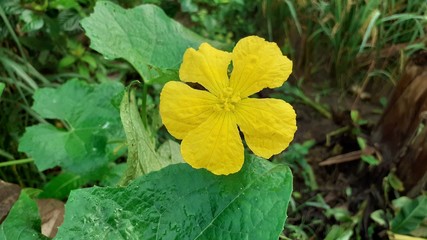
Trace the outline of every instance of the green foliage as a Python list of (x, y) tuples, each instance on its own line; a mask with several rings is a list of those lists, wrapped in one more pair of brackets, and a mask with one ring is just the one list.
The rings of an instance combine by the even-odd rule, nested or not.
[[(330, 111), (327, 106), (322, 105), (322, 104), (311, 99), (302, 91), (300, 86), (295, 86), (291, 85), (288, 81), (281, 88), (282, 90), (287, 99), (284, 100), (292, 102), (296, 99), (300, 100), (300, 101), (306, 105), (311, 107), (317, 111), (326, 118), (331, 119), (332, 119), (332, 115)], [(284, 98), (283, 96), (280, 98)]]
[(402, 181), (396, 176), (395, 171), (392, 170), (387, 176), (385, 179), (385, 180), (394, 190), (402, 192), (403, 190), (404, 192), (404, 185)]
[(395, 217), (391, 222), (391, 230), (395, 233), (405, 234), (409, 234), (419, 226), (422, 222), (426, 220), (427, 216), (427, 195), (421, 195), (415, 199), (407, 201), (403, 204)]
[[(367, 1), (305, 1), (288, 0), (284, 1), (264, 0), (267, 14), (265, 15), (269, 24), (268, 33), (274, 38), (279, 39), (284, 35), (288, 39), (284, 48), (291, 46), (292, 59), (298, 59), (296, 66), (300, 69), (306, 69), (303, 75), (309, 78), (315, 72), (319, 72), (326, 68), (331, 77), (335, 80), (335, 85), (347, 88), (356, 83), (369, 74), (374, 73), (378, 78), (395, 81), (393, 77), (398, 61), (389, 61), (391, 57), (396, 60), (400, 52), (409, 54), (419, 49), (425, 49), (426, 45), (422, 41), (425, 36), (425, 26), (427, 22), (425, 15), (427, 4), (425, 0), (412, 0), (406, 1), (402, 0), (384, 1), (377, 0)], [(401, 44), (397, 51), (391, 46)], [(284, 32), (275, 30), (284, 28)], [(374, 68), (368, 69), (372, 63)], [(388, 71), (394, 71), (390, 75)], [(368, 74), (359, 74), (368, 72)]]
[(183, 162), (179, 149), (179, 145), (171, 140), (165, 142), (156, 152), (155, 144), (156, 138), (147, 129), (143, 124), (137, 108), (135, 97), (132, 91), (130, 94), (127, 90), (121, 102), (120, 113), (128, 144), (128, 168), (122, 180), (121, 184), (126, 185), (132, 180), (140, 176), (150, 172), (159, 170), (171, 164)]
[(62, 199), (66, 198), (69, 194), (71, 190), (77, 189), (83, 185), (86, 181), (80, 176), (76, 174), (64, 172), (57, 176), (52, 179), (43, 187), (43, 192), (37, 196), (39, 197), (37, 198), (51, 198)]
[(311, 167), (307, 162), (305, 158), (309, 151), (311, 147), (315, 145), (315, 140), (309, 140), (301, 144), (297, 143), (291, 144), (287, 150), (282, 154), (280, 161), (284, 163), (289, 164), (295, 172), (299, 171), (302, 175), (306, 186), (308, 186), (312, 190), (316, 190), (318, 187), (314, 173)]
[(387, 224), (386, 220), (384, 214), (385, 216), (384, 210), (380, 209), (378, 209), (370, 214), (370, 218), (375, 222), (381, 226), (386, 226)]
[(18, 200), (14, 205), (10, 211), (8, 216), (0, 226), (0, 239), (9, 240), (21, 239), (24, 240), (49, 239), (40, 233), (41, 231), (41, 222), (36, 202), (31, 199), (25, 192), (21, 192), (20, 196)]
[(97, 188), (83, 189), (72, 192), (69, 201), (66, 206), (66, 211), (64, 223), (59, 229), (57, 239), (93, 238), (126, 239), (130, 238), (153, 239), (276, 239), (283, 228), (286, 211), (292, 188), (292, 176), (290, 170), (286, 166), (273, 164), (265, 160), (256, 158), (248, 158), (241, 172), (228, 176), (216, 176), (205, 170), (196, 170), (185, 164), (178, 164), (169, 166), (159, 171), (150, 173), (136, 180), (125, 188)]
[(104, 174), (100, 180), (100, 185), (103, 186), (115, 186), (119, 184), (127, 168), (127, 163), (122, 163), (118, 164), (112, 163), (108, 166), (109, 168), (105, 174)]
[(331, 229), (325, 238), (325, 240), (350, 240), (353, 234), (353, 230), (351, 229), (349, 229), (340, 225), (333, 225)]
[(110, 141), (123, 139), (123, 131), (120, 122), (118, 109), (113, 106), (112, 101), (113, 97), (123, 91), (123, 87), (120, 83), (108, 82), (93, 86), (77, 80), (71, 80), (57, 89), (48, 88), (40, 89), (35, 92), (33, 109), (44, 118), (58, 120), (54, 126), (50, 124), (41, 124), (27, 128), (25, 133), (20, 141), (19, 150), (24, 152), (33, 157), (37, 166), (40, 171), (60, 165), (65, 170), (83, 175), (89, 174), (93, 177), (98, 177), (94, 173), (101, 168), (105, 167), (109, 161), (118, 157), (113, 150), (115, 145), (107, 143)]
[(262, 36), (266, 34), (261, 17), (261, 1), (259, 0), (254, 1), (242, 0), (180, 0), (181, 9), (183, 13), (188, 13), (192, 22), (191, 28), (207, 38), (229, 43), (246, 36), (256, 34)]
[(57, 59), (57, 54), (63, 54), (65, 49), (63, 47), (68, 39), (74, 38), (80, 31), (79, 22), (82, 16), (86, 14), (82, 9), (80, 4), (88, 6), (87, 10), (91, 9), (90, 4), (75, 1), (71, 0), (67, 1), (23, 1), (14, 0), (10, 1), (2, 1), (0, 7), (8, 17), (7, 22), (10, 26), (18, 25), (22, 32), (18, 38), (13, 31), (4, 31), (3, 38), (7, 38), (10, 34), (14, 38), (15, 42), (21, 49), (21, 57), (27, 58), (22, 48), (26, 47), (29, 51), (42, 52), (33, 60), (37, 67), (49, 68), (56, 67)]
[(0, 83), (0, 98), (3, 93), (4, 87), (5, 89), (5, 84), (1, 82)]
[(372, 155), (374, 153), (367, 153), (367, 146), (368, 146), (365, 138), (360, 136), (361, 132), (360, 125), (368, 123), (366, 122), (368, 121), (361, 119), (360, 119), (358, 111), (351, 111), (351, 116), (354, 126), (355, 126), (352, 132), (356, 135), (356, 139), (362, 153), (360, 159), (361, 157), (361, 160), (367, 163), (372, 166), (376, 166), (380, 163), (379, 159)]
[(133, 65), (142, 77), (145, 83), (149, 84), (154, 83), (165, 82), (174, 79), (178, 79), (178, 69), (181, 62), (184, 51), (190, 47), (197, 48), (203, 42), (211, 42), (199, 36), (168, 17), (160, 8), (153, 5), (142, 5), (132, 9), (126, 10), (110, 2), (104, 1), (99, 1), (95, 7), (95, 11), (90, 17), (86, 18), (82, 21), (82, 25), (91, 41), (91, 48), (101, 53), (108, 59), (123, 58)]
[[(52, 87), (73, 77), (77, 77), (91, 82), (95, 79), (100, 82), (123, 79), (124, 74), (134, 74), (129, 64), (116, 62), (112, 63), (92, 52), (87, 50), (87, 41), (79, 24), (80, 19), (92, 11), (95, 1), (91, 0), (64, 0), (46, 1), (9, 0), (0, 2), (0, 82), (7, 84), (8, 88), (3, 93), (0, 108), (5, 114), (0, 114), (0, 156), (8, 159), (11, 167), (0, 169), (0, 177), (6, 181), (18, 182), (22, 185), (39, 187), (46, 181), (43, 174), (39, 174), (36, 168), (29, 164), (22, 164), (26, 161), (16, 160), (27, 157), (17, 150), (19, 139), (27, 126), (48, 122), (31, 109), (32, 96), (37, 89), (48, 86)], [(71, 56), (75, 59), (73, 65), (59, 66), (62, 59)], [(126, 4), (131, 7), (131, 2)]]

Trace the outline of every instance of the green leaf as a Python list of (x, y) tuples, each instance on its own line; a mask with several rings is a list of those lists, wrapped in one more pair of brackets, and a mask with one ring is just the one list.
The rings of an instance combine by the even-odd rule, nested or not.
[(125, 172), (127, 168), (127, 163), (123, 163), (117, 164), (114, 163), (109, 166), (109, 170), (104, 174), (100, 180), (100, 185), (103, 186), (114, 186), (120, 183), (120, 181)]
[(85, 30), (87, 35), (91, 40), (91, 48), (99, 52), (109, 59), (123, 58), (133, 65), (142, 77), (146, 83), (163, 82), (178, 78), (177, 72), (181, 62), (184, 51), (190, 47), (196, 48), (203, 42), (209, 42), (209, 40), (205, 39), (184, 27), (180, 24), (167, 16), (162, 9), (154, 5), (144, 5), (126, 10), (111, 2), (105, 1), (98, 1), (95, 6), (94, 13), (80, 22)]
[(402, 181), (397, 177), (395, 173), (391, 171), (387, 177), (387, 179), (391, 187), (396, 190), (401, 192), (404, 191), (404, 185)]
[(353, 122), (353, 123), (357, 123), (359, 120), (359, 112), (356, 110), (352, 110), (350, 113), (351, 118)]
[(380, 209), (376, 210), (370, 214), (370, 218), (374, 221), (381, 226), (386, 226), (387, 224), (384, 211), (383, 209)]
[(198, 11), (198, 8), (197, 4), (193, 3), (192, 0), (180, 0), (180, 3), (182, 12), (184, 12), (193, 13)]
[[(81, 17), (78, 13), (78, 11), (70, 10), (64, 10), (60, 11), (57, 17), (57, 20), (61, 28), (61, 30), (68, 31), (75, 31), (80, 29), (80, 25), (79, 25), (81, 18)], [(77, 5), (78, 6), (74, 8), (76, 9), (80, 9), (80, 6)]]
[(408, 202), (404, 205), (402, 207), (395, 217), (391, 222), (391, 230), (395, 233), (405, 234), (409, 234), (413, 230), (417, 228), (427, 217), (427, 195), (422, 195), (417, 198)]
[(128, 168), (121, 182), (122, 185), (126, 185), (132, 180), (140, 176), (150, 172), (159, 170), (173, 163), (183, 163), (181, 156), (177, 156), (176, 146), (171, 146), (169, 142), (169, 150), (167, 145), (159, 149), (160, 153), (157, 152), (155, 146), (155, 138), (144, 126), (141, 120), (137, 107), (135, 97), (132, 91), (130, 95), (127, 90), (123, 97), (120, 109), (120, 113), (128, 144)]
[(39, 195), (43, 192), (43, 190), (36, 188), (24, 188), (21, 190), (21, 194), (23, 192), (32, 199), (37, 199)]
[(408, 204), (413, 200), (408, 197), (404, 196), (398, 198), (393, 200), (392, 203), (393, 208), (396, 213), (404, 206)]
[(329, 217), (333, 215), (335, 219), (340, 222), (350, 222), (352, 221), (350, 212), (346, 209), (345, 208), (335, 207), (337, 208), (333, 208), (327, 209), (325, 215)]
[(93, 69), (94, 69), (98, 66), (97, 65), (95, 58), (92, 55), (86, 54), (80, 59), (83, 61), (87, 63), (88, 63), (89, 66)]
[(0, 82), (0, 98), (2, 95), (3, 91), (5, 87), (5, 83)]
[(78, 188), (82, 186), (86, 181), (80, 176), (79, 175), (67, 172), (64, 172), (50, 180), (43, 188), (43, 192), (39, 195), (39, 198), (53, 198), (61, 200), (65, 198), (69, 195), (70, 191)]
[(38, 30), (42, 28), (44, 24), (44, 22), (43, 18), (39, 15), (30, 10), (24, 10), (21, 15), (19, 19), (25, 23), (22, 28), (22, 31), (25, 32), (30, 32)]
[(422, 237), (427, 238), (427, 217), (421, 224), (417, 226), (417, 228), (412, 231), (411, 231), (410, 235), (417, 237)]
[(361, 158), (362, 160), (370, 165), (378, 165), (380, 163), (378, 159), (375, 157), (371, 155), (361, 155)]
[(362, 137), (357, 137), (357, 142), (361, 150), (362, 150), (366, 149), (367, 143), (366, 145), (366, 140)]
[(286, 213), (292, 190), (292, 174), (287, 166), (279, 164), (274, 164), (260, 158), (249, 158), (238, 173), (226, 176), (217, 176), (203, 169), (194, 169), (186, 164), (175, 164), (143, 176), (124, 188), (98, 188), (80, 189), (72, 192), (66, 206), (66, 211), (63, 225), (59, 229), (56, 239), (164, 239), (233, 239), (276, 240), (282, 230), (286, 217)]
[(58, 64), (58, 67), (61, 68), (65, 68), (70, 66), (74, 63), (76, 62), (77, 58), (75, 56), (71, 55), (67, 55), (63, 57)]
[(49, 7), (51, 8), (55, 8), (59, 10), (70, 9), (80, 9), (80, 6), (77, 0), (50, 0), (49, 3)]
[(123, 91), (123, 87), (120, 83), (108, 82), (93, 86), (89, 85), (82, 81), (72, 80), (56, 89), (50, 88), (38, 89), (34, 95), (34, 103), (32, 108), (44, 118), (61, 120), (62, 124), (58, 122), (57, 127), (49, 124), (41, 124), (26, 128), (26, 132), (20, 140), (19, 149), (33, 158), (37, 167), (41, 171), (57, 166), (61, 166), (65, 170), (84, 176), (86, 174), (96, 178), (95, 172), (105, 167), (109, 160), (109, 155), (114, 149), (114, 144), (106, 144), (110, 139), (115, 140), (124, 138), (118, 110), (112, 104), (113, 97)]
[(13, 240), (18, 239), (22, 240), (49, 239), (41, 234), (41, 222), (36, 202), (31, 199), (25, 192), (21, 192), (19, 199), (15, 203), (11, 209), (7, 217), (4, 221), (0, 227), (0, 239), (9, 240)]
[(347, 226), (343, 225), (333, 225), (331, 229), (325, 238), (325, 240), (349, 240), (353, 234), (353, 230)]

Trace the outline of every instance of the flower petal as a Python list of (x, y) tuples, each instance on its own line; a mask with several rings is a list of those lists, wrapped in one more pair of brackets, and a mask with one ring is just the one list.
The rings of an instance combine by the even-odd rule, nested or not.
[(233, 51), (232, 56), (233, 70), (230, 79), (230, 85), (240, 96), (242, 98), (249, 96), (265, 88), (273, 88), (280, 87), (287, 79), (292, 71), (292, 62), (287, 57), (282, 55), (281, 51), (276, 43), (268, 42), (261, 38), (254, 36), (251, 36), (244, 38), (237, 43)]
[(184, 160), (194, 168), (204, 168), (218, 175), (227, 175), (239, 171), (243, 165), (244, 159), (244, 150), (243, 146), (234, 117), (231, 113), (223, 112), (218, 112), (210, 116), (208, 120), (192, 131), (184, 138), (181, 144), (181, 152)]
[(214, 111), (214, 105), (217, 100), (217, 98), (209, 92), (200, 90), (196, 90), (181, 82), (171, 81), (166, 83), (162, 90), (160, 97), (160, 113), (163, 123), (171, 135), (178, 139), (182, 139), (186, 136), (188, 132), (194, 129), (209, 118), (209, 117)]
[(187, 49), (184, 55), (182, 64), (179, 71), (180, 79), (185, 82), (195, 82), (200, 84), (212, 93), (218, 96), (224, 88), (229, 85), (229, 81), (227, 73), (229, 65), (231, 61), (231, 53), (230, 53), (216, 49), (207, 43), (202, 43), (197, 51), (192, 48)]
[(291, 105), (282, 100), (274, 99), (256, 99), (248, 98), (242, 100), (236, 107), (236, 120), (239, 127), (245, 136), (245, 140), (250, 149), (257, 155), (268, 159), (273, 155), (279, 153), (288, 147), (294, 136), (294, 134), (297, 128), (296, 123), (296, 115), (294, 110)]

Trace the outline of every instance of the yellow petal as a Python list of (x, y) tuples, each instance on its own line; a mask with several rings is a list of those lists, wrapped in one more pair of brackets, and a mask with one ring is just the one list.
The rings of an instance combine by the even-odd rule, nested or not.
[(171, 135), (178, 139), (182, 139), (186, 136), (188, 132), (194, 129), (209, 118), (209, 117), (214, 111), (214, 105), (217, 98), (209, 92), (200, 90), (196, 90), (181, 82), (171, 81), (163, 87), (160, 97), (160, 113), (163, 123)]
[(191, 82), (198, 83), (217, 96), (223, 91), (221, 90), (229, 85), (229, 81), (227, 73), (231, 58), (231, 53), (225, 52), (214, 48), (207, 43), (202, 43), (197, 51), (192, 48), (187, 49), (184, 55), (182, 64), (179, 71), (180, 79), (185, 82)]
[(230, 85), (234, 90), (242, 98), (249, 96), (265, 88), (273, 88), (280, 87), (287, 79), (292, 71), (292, 62), (287, 57), (282, 55), (281, 51), (276, 43), (268, 42), (261, 38), (255, 36), (251, 36), (242, 39), (238, 42), (233, 50), (232, 57), (233, 70), (230, 79)]
[(270, 158), (272, 155), (277, 154), (286, 149), (293, 138), (296, 130), (296, 115), (291, 105), (282, 100), (274, 99), (256, 99), (249, 98), (241, 100), (236, 107), (236, 121), (245, 138), (246, 143), (255, 154), (264, 158)]
[(227, 175), (239, 171), (243, 165), (244, 159), (244, 151), (243, 146), (234, 117), (235, 116), (228, 112), (218, 112), (210, 116), (208, 120), (192, 131), (184, 138), (181, 144), (181, 152), (184, 160), (194, 168), (204, 168), (218, 175)]

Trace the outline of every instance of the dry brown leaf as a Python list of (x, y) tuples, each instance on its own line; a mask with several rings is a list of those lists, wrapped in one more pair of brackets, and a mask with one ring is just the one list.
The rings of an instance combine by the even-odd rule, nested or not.
[(14, 203), (16, 202), (19, 197), (21, 189), (18, 185), (10, 183), (5, 182), (1, 180), (0, 181), (0, 224), (4, 221)]
[(326, 160), (319, 163), (319, 166), (325, 166), (329, 165), (342, 163), (356, 160), (360, 159), (363, 154), (370, 155), (375, 153), (375, 149), (369, 146), (368, 145), (364, 151), (360, 150), (355, 151), (343, 154), (326, 159)]
[(37, 204), (39, 209), (39, 213), (41, 217), (42, 224), (41, 228), (42, 234), (48, 237), (52, 238), (56, 235), (59, 226), (63, 223), (64, 217), (64, 203), (58, 200), (54, 199), (38, 199)]

